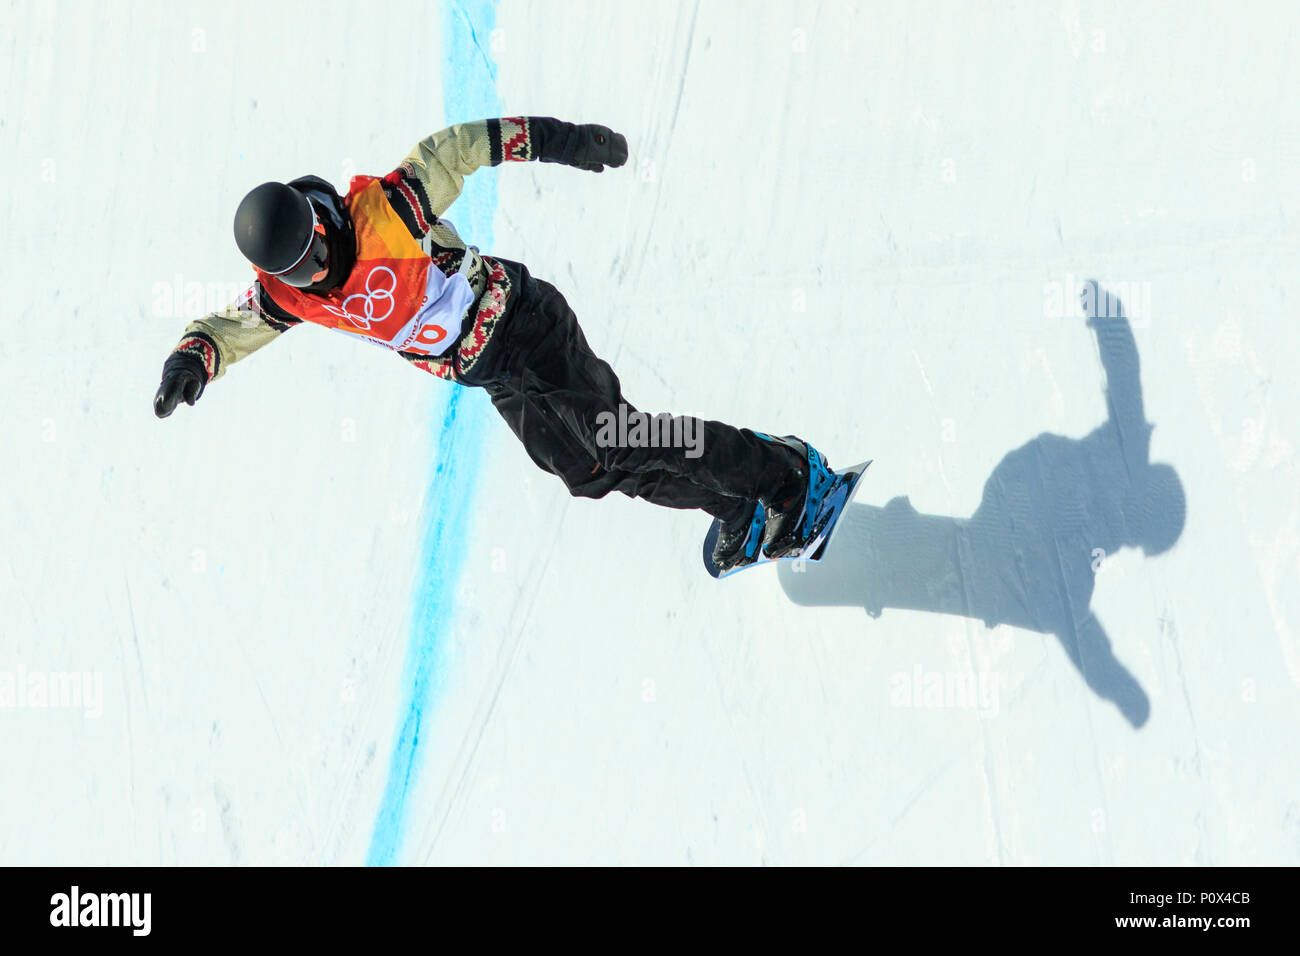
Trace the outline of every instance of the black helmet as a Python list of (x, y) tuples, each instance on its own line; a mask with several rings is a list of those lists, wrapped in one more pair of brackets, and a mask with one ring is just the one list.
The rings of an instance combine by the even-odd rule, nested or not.
[(325, 226), (308, 197), (292, 186), (277, 182), (267, 182), (253, 189), (240, 203), (234, 218), (234, 235), (241, 253), (259, 269), (292, 286), (306, 288), (323, 280), (329, 270), (329, 257)]

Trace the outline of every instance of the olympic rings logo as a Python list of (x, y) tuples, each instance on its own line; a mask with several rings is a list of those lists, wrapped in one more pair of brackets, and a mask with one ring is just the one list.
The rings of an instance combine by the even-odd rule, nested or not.
[[(377, 266), (366, 277), (365, 292), (353, 294), (344, 299), (340, 307), (325, 304), (324, 309), (336, 316), (347, 320), (361, 330), (370, 331), (372, 323), (381, 322), (391, 314), (395, 305), (394, 295), (397, 285), (396, 275), (389, 267)], [(350, 309), (350, 304), (359, 299), (362, 303), (360, 315)], [(376, 314), (376, 301), (383, 302), (383, 314)], [(376, 278), (379, 273), (386, 273), (387, 281), (382, 281), (384, 277)]]

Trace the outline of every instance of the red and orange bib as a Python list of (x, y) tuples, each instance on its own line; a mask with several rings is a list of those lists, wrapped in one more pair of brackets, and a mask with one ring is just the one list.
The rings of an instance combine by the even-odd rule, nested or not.
[(378, 178), (356, 175), (344, 200), (354, 224), (357, 244), (356, 264), (342, 285), (324, 295), (309, 294), (258, 270), (258, 280), (277, 305), (298, 318), (365, 338), (394, 350), (430, 356), (442, 355), (460, 335), (466, 312), (476, 297), (463, 274), (448, 277), (432, 263), (389, 204)]

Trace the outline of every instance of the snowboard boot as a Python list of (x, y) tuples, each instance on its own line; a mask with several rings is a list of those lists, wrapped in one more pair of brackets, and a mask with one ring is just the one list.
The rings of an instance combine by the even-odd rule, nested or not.
[(762, 436), (766, 439), (787, 447), (791, 453), (791, 468), (783, 482), (763, 502), (765, 509), (765, 526), (762, 545), (763, 554), (772, 559), (797, 555), (814, 535), (814, 523), (823, 498), (833, 483), (833, 474), (817, 450), (793, 435), (778, 439)]
[(763, 505), (758, 502), (747, 502), (735, 518), (721, 523), (718, 536), (712, 554), (712, 560), (720, 573), (753, 563), (758, 557), (765, 527), (766, 515)]

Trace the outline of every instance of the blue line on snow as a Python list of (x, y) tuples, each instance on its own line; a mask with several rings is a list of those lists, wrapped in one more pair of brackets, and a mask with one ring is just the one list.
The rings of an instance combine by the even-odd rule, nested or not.
[[(435, 693), (446, 679), (446, 649), (441, 639), (451, 624), (463, 552), (468, 546), (468, 529), (483, 451), (483, 433), (491, 423), (485, 394), (436, 380), (429, 384), (438, 391), (433, 412), (437, 426), (434, 467), (425, 498), (426, 516), (410, 634), (402, 678), (402, 698), (386, 784), (375, 822), (366, 864), (392, 865), (398, 862), (409, 819), (409, 800), (422, 763), (424, 738)], [(496, 67), (478, 40), (491, 34), (495, 24), (496, 0), (464, 0), (442, 8), (444, 110), (448, 124), (503, 115), (496, 91)], [(465, 179), (465, 187), (449, 214), (465, 240), (490, 252), (497, 197), (495, 172), (481, 171)]]

